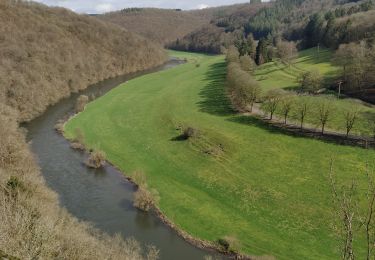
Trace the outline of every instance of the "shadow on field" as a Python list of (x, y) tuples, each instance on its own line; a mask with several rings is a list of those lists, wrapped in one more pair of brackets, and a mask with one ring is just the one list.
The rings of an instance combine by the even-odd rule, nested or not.
[(207, 113), (220, 116), (231, 115), (236, 112), (232, 109), (231, 103), (227, 95), (226, 90), (226, 65), (225, 61), (220, 63), (217, 63), (210, 66), (205, 79), (207, 83), (204, 87), (199, 94), (202, 99), (203, 100), (197, 103), (201, 111)]
[(240, 115), (229, 118), (228, 121), (248, 125), (252, 125), (259, 128), (266, 130), (271, 133), (276, 134), (281, 134), (289, 136), (296, 138), (301, 138), (305, 139), (307, 138), (319, 140), (323, 142), (332, 144), (356, 146), (366, 148), (374, 147), (374, 141), (372, 140), (354, 136), (350, 136), (349, 138), (345, 138), (345, 135), (334, 133), (327, 132), (323, 135), (320, 133), (312, 129), (305, 128), (301, 131), (299, 127), (291, 125), (286, 125), (279, 123), (272, 122), (268, 120), (255, 117), (251, 116)]

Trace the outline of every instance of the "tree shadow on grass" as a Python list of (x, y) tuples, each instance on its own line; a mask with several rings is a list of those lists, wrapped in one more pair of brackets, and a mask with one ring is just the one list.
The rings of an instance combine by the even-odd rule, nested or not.
[(301, 131), (299, 127), (290, 125), (286, 126), (284, 124), (280, 123), (271, 122), (267, 120), (251, 116), (238, 115), (227, 119), (228, 121), (242, 124), (247, 125), (251, 125), (260, 128), (269, 132), (273, 134), (281, 134), (296, 138), (297, 139), (304, 139), (308, 138), (311, 139), (319, 140), (326, 143), (333, 144), (351, 146), (365, 147), (369, 146), (373, 147), (375, 142), (367, 140), (367, 142), (361, 138), (354, 138), (346, 139), (344, 135), (326, 133), (323, 135), (314, 131), (307, 129)]
[(216, 63), (210, 66), (208, 71), (205, 76), (205, 82), (207, 82), (199, 94), (202, 99), (201, 101), (197, 103), (201, 112), (222, 116), (231, 115), (235, 113), (233, 109), (230, 101), (226, 91), (226, 62), (219, 62), (221, 63)]

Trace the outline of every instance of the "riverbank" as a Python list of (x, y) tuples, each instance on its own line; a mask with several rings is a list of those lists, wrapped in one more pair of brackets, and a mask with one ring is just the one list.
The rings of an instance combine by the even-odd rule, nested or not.
[[(340, 170), (340, 178), (347, 181), (354, 172), (359, 172), (367, 162), (375, 158), (373, 151), (352, 147), (341, 146), (301, 137), (288, 136), (264, 127), (252, 118), (239, 115), (232, 110), (225, 91), (225, 75), (226, 69), (224, 57), (177, 53), (172, 54), (188, 59), (189, 63), (172, 69), (138, 78), (120, 86), (88, 105), (85, 111), (70, 121), (65, 128), (68, 138), (74, 138), (74, 129), (79, 128), (83, 131), (88, 149), (96, 148), (104, 151), (109, 161), (131, 176), (134, 171), (141, 170), (146, 174), (149, 187), (158, 190), (160, 196), (159, 209), (177, 228), (198, 239), (215, 243), (220, 239), (232, 240), (241, 253), (249, 255), (263, 255), (283, 259), (319, 258), (326, 259), (337, 257), (337, 243), (330, 228), (331, 198), (329, 183), (327, 177), (331, 156), (336, 157), (335, 164)], [(194, 135), (184, 139), (179, 138), (185, 129), (194, 129)]]

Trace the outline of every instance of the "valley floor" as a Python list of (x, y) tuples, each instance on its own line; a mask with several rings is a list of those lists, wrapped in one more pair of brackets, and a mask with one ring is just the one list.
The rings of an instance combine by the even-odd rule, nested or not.
[[(108, 160), (128, 175), (137, 170), (145, 172), (149, 186), (158, 190), (160, 197), (159, 209), (181, 229), (198, 238), (213, 241), (227, 236), (236, 238), (239, 242), (241, 252), (251, 255), (267, 255), (282, 259), (333, 259), (340, 255), (337, 239), (332, 231), (332, 206), (328, 175), (331, 158), (334, 158), (337, 177), (341, 181), (349, 180), (353, 175), (360, 174), (366, 163), (375, 161), (375, 153), (371, 150), (330, 144), (315, 140), (285, 135), (261, 123), (254, 118), (237, 114), (232, 110), (225, 91), (226, 64), (223, 56), (217, 56), (172, 52), (172, 56), (188, 59), (188, 63), (172, 69), (148, 75), (125, 83), (88, 105), (85, 111), (69, 121), (65, 129), (67, 137), (73, 138), (77, 128), (82, 129), (87, 147), (101, 149), (106, 153)], [(176, 139), (187, 126), (198, 130), (198, 135), (185, 141)], [(357, 245), (360, 255), (364, 251)]]

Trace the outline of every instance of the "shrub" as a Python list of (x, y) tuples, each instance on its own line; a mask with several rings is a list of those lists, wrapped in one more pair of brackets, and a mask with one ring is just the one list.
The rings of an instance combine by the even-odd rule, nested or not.
[(62, 134), (64, 129), (64, 122), (61, 120), (60, 120), (55, 124), (54, 129), (60, 134)]
[(314, 93), (315, 93), (321, 89), (323, 81), (323, 78), (319, 70), (311, 70), (313, 71), (308, 71), (301, 74), (299, 78), (300, 85), (301, 87), (301, 91), (305, 92)]
[(184, 140), (189, 140), (187, 139), (193, 138), (198, 136), (199, 132), (198, 130), (191, 127), (187, 127), (183, 132), (182, 137)]
[(91, 168), (99, 168), (105, 165), (106, 158), (104, 152), (98, 150), (94, 150), (94, 151), (90, 153), (89, 157), (86, 163), (86, 165), (90, 167)]
[(88, 104), (89, 100), (88, 96), (84, 95), (82, 95), (77, 99), (75, 109), (76, 113), (82, 112), (87, 104)]
[(224, 252), (230, 252), (235, 253), (239, 252), (240, 248), (240, 244), (237, 238), (236, 238), (232, 236), (225, 236), (225, 237), (218, 239), (218, 241), (217, 242)]
[(134, 195), (134, 206), (139, 209), (143, 211), (147, 212), (157, 204), (159, 200), (159, 196), (157, 191), (153, 190), (149, 191), (146, 184), (138, 187), (138, 189)]

